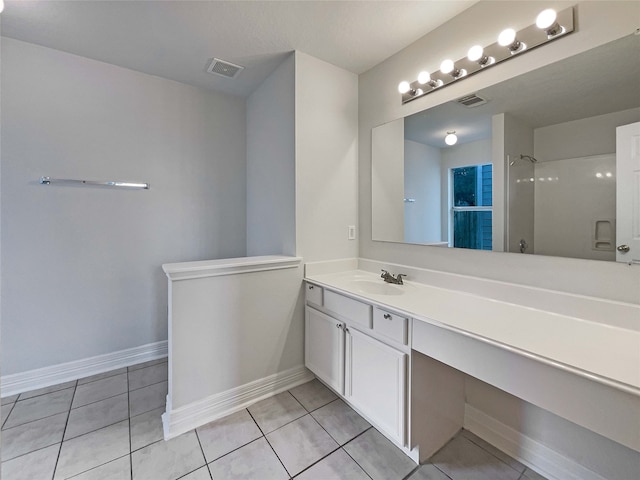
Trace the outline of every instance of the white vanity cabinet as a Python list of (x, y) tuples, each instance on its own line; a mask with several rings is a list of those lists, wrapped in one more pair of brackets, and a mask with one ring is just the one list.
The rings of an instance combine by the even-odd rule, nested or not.
[(383, 430), (401, 445), (405, 445), (405, 422), (407, 355), (403, 352), (385, 344), (353, 328), (346, 328), (345, 355), (345, 398), (360, 411), (374, 421), (379, 428)]
[(407, 319), (354, 299), (326, 289), (319, 293), (320, 286), (307, 284), (305, 326), (305, 364), (316, 376), (341, 396), (380, 430), (402, 447), (406, 445), (408, 356), (407, 335)]
[(344, 396), (344, 352), (345, 338), (344, 334), (345, 324), (307, 305), (305, 315), (305, 366), (310, 370), (320, 379), (338, 393)]

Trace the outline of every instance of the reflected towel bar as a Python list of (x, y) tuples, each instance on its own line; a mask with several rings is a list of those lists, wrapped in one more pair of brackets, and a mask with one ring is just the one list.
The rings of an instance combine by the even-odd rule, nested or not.
[(77, 184), (95, 186), (120, 187), (122, 188), (149, 189), (150, 187), (149, 183), (122, 182), (118, 181), (92, 181), (88, 180), (66, 179), (56, 179), (44, 176), (40, 180), (40, 184), (47, 185), (54, 183), (73, 184)]

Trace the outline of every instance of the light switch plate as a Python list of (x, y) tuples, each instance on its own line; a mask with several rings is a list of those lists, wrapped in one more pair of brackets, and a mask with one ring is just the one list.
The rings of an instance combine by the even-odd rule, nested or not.
[(356, 238), (356, 226), (354, 225), (349, 225), (348, 228), (348, 240), (355, 240)]

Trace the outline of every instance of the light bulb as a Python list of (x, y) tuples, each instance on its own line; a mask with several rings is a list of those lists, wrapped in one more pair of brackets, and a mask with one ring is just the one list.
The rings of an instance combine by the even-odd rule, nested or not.
[(423, 85), (428, 83), (431, 81), (431, 77), (430, 73), (426, 71), (423, 71), (419, 73), (418, 78), (418, 82)]
[(557, 15), (554, 9), (546, 9), (540, 13), (537, 17), (536, 22), (536, 26), (541, 29), (546, 29), (552, 26), (556, 21)]
[(471, 61), (476, 61), (480, 60), (483, 56), (484, 51), (482, 47), (479, 45), (475, 45), (470, 48), (468, 52), (468, 59)]
[(399, 93), (404, 94), (410, 91), (411, 88), (409, 82), (405, 81), (403, 81), (399, 83), (398, 88)]
[(455, 135), (455, 131), (453, 132), (447, 132), (447, 134), (445, 137), (445, 142), (447, 145), (451, 146), (457, 143), (457, 136)]
[(516, 38), (516, 33), (513, 29), (509, 28), (510, 29), (503, 30), (500, 34), (498, 38), (498, 42), (500, 46), (509, 46), (513, 44)]
[(440, 68), (441, 72), (446, 74), (451, 73), (454, 69), (454, 62), (449, 59), (445, 59), (441, 64)]

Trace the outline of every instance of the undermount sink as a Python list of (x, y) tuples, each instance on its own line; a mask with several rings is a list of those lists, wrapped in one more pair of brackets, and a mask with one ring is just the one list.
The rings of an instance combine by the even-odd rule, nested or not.
[(354, 280), (353, 285), (357, 291), (364, 294), (387, 295), (400, 295), (404, 294), (403, 286), (369, 280)]

